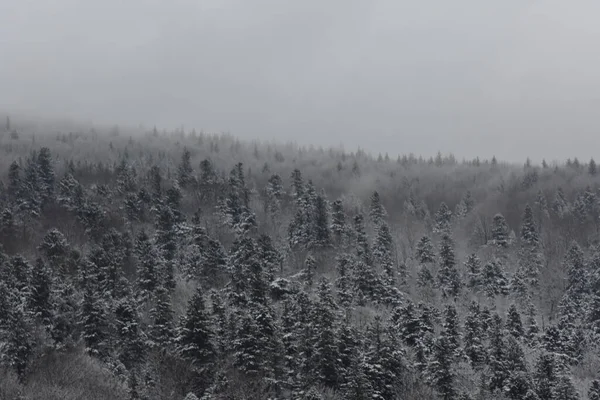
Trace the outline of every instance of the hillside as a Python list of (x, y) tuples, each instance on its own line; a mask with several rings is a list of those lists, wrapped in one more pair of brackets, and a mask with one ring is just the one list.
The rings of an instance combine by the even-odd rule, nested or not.
[(243, 142), (228, 134), (105, 127), (7, 117), (0, 128), (0, 399), (408, 399), (600, 399), (600, 174), (593, 160), (514, 165), (488, 157), (457, 161), (451, 154), (425, 158), (408, 153), (376, 155), (339, 148), (300, 147), (292, 143)]

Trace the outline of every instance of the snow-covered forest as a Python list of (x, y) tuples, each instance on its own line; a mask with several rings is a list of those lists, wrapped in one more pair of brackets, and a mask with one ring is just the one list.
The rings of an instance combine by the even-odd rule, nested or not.
[(462, 161), (447, 153), (425, 159), (408, 153), (372, 155), (360, 150), (298, 146), (294, 144), (239, 141), (229, 134), (98, 127), (3, 117), (0, 134), (0, 399), (46, 400), (173, 399), (407, 399), (514, 399), (543, 400), (600, 399), (600, 174), (594, 161), (572, 158), (560, 163), (524, 160), (522, 165), (506, 164), (491, 155)]

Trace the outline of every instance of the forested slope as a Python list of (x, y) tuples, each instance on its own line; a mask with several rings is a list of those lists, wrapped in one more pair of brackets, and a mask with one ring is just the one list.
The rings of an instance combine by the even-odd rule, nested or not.
[(511, 165), (492, 159), (457, 160), (451, 155), (425, 159), (409, 155), (373, 157), (360, 150), (301, 148), (293, 144), (242, 142), (229, 135), (56, 124), (7, 119), (0, 130), (0, 399), (447, 399), (600, 399), (600, 196), (600, 178), (593, 160), (586, 164), (574, 159), (564, 163)]

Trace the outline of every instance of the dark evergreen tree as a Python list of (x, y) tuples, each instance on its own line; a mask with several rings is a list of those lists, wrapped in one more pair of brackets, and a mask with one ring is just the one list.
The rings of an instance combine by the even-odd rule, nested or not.
[(505, 277), (502, 264), (499, 259), (494, 259), (484, 265), (481, 276), (481, 284), (484, 291), (488, 297), (492, 298), (498, 295), (508, 295), (508, 283)]
[(540, 241), (535, 222), (532, 208), (527, 204), (525, 208), (522, 220), (521, 231), (521, 240), (523, 244), (528, 246), (537, 248)]
[(416, 247), (416, 255), (417, 261), (421, 264), (431, 263), (435, 262), (435, 256), (433, 248), (433, 244), (428, 236), (423, 236), (419, 241)]
[(438, 233), (442, 233), (449, 234), (451, 226), (452, 213), (448, 207), (445, 202), (442, 202), (438, 210), (435, 214), (434, 219), (435, 217), (435, 223), (434, 232)]
[(509, 334), (518, 339), (524, 336), (524, 331), (522, 322), (520, 314), (513, 303), (509, 308), (507, 313), (506, 324), (506, 329)]
[(46, 326), (50, 325), (50, 319), (52, 315), (51, 293), (52, 287), (52, 277), (50, 272), (43, 260), (38, 258), (34, 266), (31, 270), (30, 282), (28, 291), (27, 308), (30, 313), (31, 311), (32, 316)]
[(331, 284), (324, 278), (319, 282), (318, 293), (318, 301), (315, 307), (316, 339), (315, 343), (314, 356), (316, 362), (317, 376), (320, 382), (326, 386), (333, 388), (337, 387), (339, 376), (339, 368), (338, 363), (339, 357), (337, 348), (335, 331), (336, 307), (331, 291)]
[(371, 203), (370, 206), (369, 215), (373, 224), (377, 227), (380, 226), (387, 214), (386, 210), (381, 203), (381, 200), (378, 192), (374, 191), (370, 198)]
[(498, 314), (495, 314), (492, 319), (489, 336), (488, 363), (490, 369), (490, 373), (488, 387), (491, 392), (502, 391), (509, 375), (509, 371), (506, 361), (506, 343), (503, 332), (504, 332), (502, 320)]
[(471, 253), (467, 258), (464, 264), (467, 274), (468, 279), (467, 282), (467, 287), (468, 287), (476, 291), (479, 291), (481, 284), (481, 276), (482, 272), (481, 261), (475, 253)]
[(23, 382), (33, 354), (35, 344), (32, 335), (32, 328), (27, 318), (20, 305), (13, 303), (8, 312), (8, 316), (7, 327), (3, 338), (4, 344), (2, 353), (0, 356), (2, 363), (14, 369), (20, 381)]
[(213, 334), (211, 327), (210, 318), (205, 309), (204, 297), (201, 289), (199, 286), (189, 302), (185, 316), (181, 319), (177, 334), (175, 341), (179, 353), (195, 365), (199, 367), (206, 367), (214, 361), (215, 353), (213, 342)]
[(492, 234), (493, 243), (502, 248), (508, 247), (509, 243), (509, 228), (503, 215), (501, 214), (496, 214), (493, 219)]
[(533, 373), (533, 381), (536, 393), (540, 400), (550, 400), (554, 399), (553, 395), (554, 389), (557, 383), (557, 375), (555, 357), (549, 353), (542, 353), (536, 362)]
[(342, 307), (348, 308), (352, 303), (352, 285), (349, 268), (350, 260), (349, 262), (349, 257), (345, 255), (341, 255), (336, 258), (336, 263), (338, 275), (338, 279), (336, 280), (335, 284), (337, 291), (337, 295), (339, 303)]
[(193, 169), (191, 163), (191, 155), (190, 151), (186, 148), (184, 148), (181, 159), (180, 163), (177, 169), (177, 181), (178, 185), (182, 188), (186, 189), (191, 182), (192, 184), (193, 176), (192, 178)]
[(109, 335), (109, 327), (106, 313), (103, 304), (97, 296), (96, 289), (90, 283), (84, 290), (83, 300), (80, 317), (82, 333), (87, 352), (101, 358), (107, 355), (107, 350)]
[[(120, 347), (119, 358), (126, 368), (130, 369), (142, 362), (145, 354), (144, 338), (139, 325), (139, 316), (131, 293), (129, 293), (118, 301), (114, 310), (115, 322), (114, 322)], [(130, 292), (127, 282), (125, 282), (127, 289), (124, 291)]]
[(331, 243), (331, 237), (329, 223), (328, 207), (327, 202), (324, 196), (320, 195), (316, 196), (315, 209), (314, 236), (314, 246), (321, 248), (329, 246)]
[(469, 313), (465, 319), (464, 330), (464, 352), (473, 367), (479, 367), (484, 361), (486, 356), (485, 349), (483, 345), (483, 333), (481, 318), (480, 308), (478, 304), (474, 302), (472, 302), (469, 308)]
[(459, 356), (460, 340), (460, 323), (457, 312), (456, 307), (452, 305), (447, 305), (444, 311), (444, 317), (442, 327), (443, 328), (441, 336), (446, 339), (446, 345), (450, 353), (450, 356), (455, 357)]
[(39, 186), (42, 205), (47, 204), (54, 199), (55, 179), (55, 175), (53, 167), (52, 157), (49, 148), (45, 147), (42, 147), (39, 152), (37, 158), (37, 170), (39, 178)]
[(506, 355), (506, 367), (508, 374), (504, 387), (504, 391), (510, 399), (522, 399), (526, 398), (527, 394), (532, 389), (527, 369), (524, 352), (519, 343), (513, 336), (509, 336), (507, 340)]
[(368, 266), (372, 266), (372, 254), (371, 249), (369, 245), (367, 236), (364, 225), (364, 219), (361, 213), (354, 217), (354, 228), (356, 236), (356, 248), (358, 259)]
[(452, 361), (452, 346), (446, 337), (442, 336), (435, 341), (433, 357), (429, 367), (431, 374), (434, 386), (439, 394), (441, 399), (446, 400), (453, 400), (458, 398), (458, 394), (456, 388), (455, 379), (456, 379)]
[(460, 277), (456, 265), (454, 250), (454, 244), (451, 238), (448, 234), (443, 234), (440, 250), (440, 266), (438, 274), (438, 281), (444, 295), (451, 296), (456, 296), (460, 293), (461, 283)]
[(342, 244), (344, 240), (347, 233), (346, 219), (346, 215), (344, 210), (342, 201), (338, 199), (332, 203), (332, 215), (331, 230), (335, 243), (338, 245)]

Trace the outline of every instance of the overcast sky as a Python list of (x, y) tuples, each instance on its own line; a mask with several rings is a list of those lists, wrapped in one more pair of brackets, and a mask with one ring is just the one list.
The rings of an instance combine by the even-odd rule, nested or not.
[(520, 161), (529, 155), (534, 159), (590, 158), (600, 149), (600, 2), (596, 0), (511, 0), (493, 1), (469, 0), (87, 0), (0, 0), (0, 109), (121, 124), (194, 128), (212, 131), (228, 131), (244, 139), (256, 138), (294, 140), (302, 144), (360, 146), (372, 152), (432, 154), (439, 150), (467, 157), (496, 155), (505, 160)]

